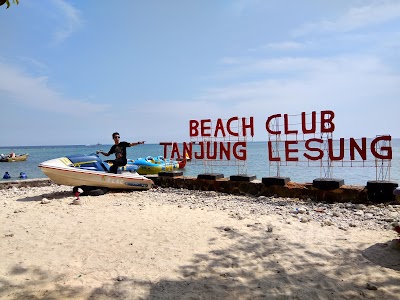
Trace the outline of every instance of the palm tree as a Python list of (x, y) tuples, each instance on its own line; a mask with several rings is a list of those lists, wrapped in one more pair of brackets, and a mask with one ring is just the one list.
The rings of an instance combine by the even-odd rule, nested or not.
[[(10, 1), (8, 0), (0, 0), (0, 6), (5, 5), (3, 4), (7, 3), (7, 8), (11, 7), (10, 6)], [(13, 0), (13, 3), (18, 4), (19, 2), (19, 0)]]

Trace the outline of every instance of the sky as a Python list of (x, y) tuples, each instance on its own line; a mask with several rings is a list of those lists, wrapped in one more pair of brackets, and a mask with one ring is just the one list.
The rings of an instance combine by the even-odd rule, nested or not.
[(335, 112), (333, 138), (359, 138), (387, 134), (400, 139), (400, 0), (232, 0), (228, 1), (202, 0), (149, 0), (145, 1), (129, 0), (112, 1), (98, 0), (20, 0), (18, 5), (0, 7), (0, 125), (0, 146), (112, 144), (111, 134), (116, 131), (128, 142), (143, 141), (149, 143), (190, 141), (189, 120), (220, 119), (225, 120), (235, 116), (254, 119), (254, 141), (268, 140), (265, 122), (270, 115), (277, 114), (299, 115), (303, 112), (330, 110)]

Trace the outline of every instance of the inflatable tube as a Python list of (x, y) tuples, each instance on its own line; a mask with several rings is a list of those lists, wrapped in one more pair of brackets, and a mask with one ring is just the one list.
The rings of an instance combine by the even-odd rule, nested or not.
[(186, 163), (186, 160), (180, 161), (170, 159), (166, 159), (162, 156), (158, 156), (154, 157), (152, 156), (148, 156), (144, 158), (130, 159), (127, 160), (127, 165), (136, 165), (138, 168), (137, 173), (141, 175), (156, 174), (163, 171), (172, 171), (176, 169), (180, 169), (184, 167)]

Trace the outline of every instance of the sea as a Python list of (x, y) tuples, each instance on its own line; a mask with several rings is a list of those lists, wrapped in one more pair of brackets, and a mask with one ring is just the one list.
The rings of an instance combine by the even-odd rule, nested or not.
[[(379, 160), (371, 159), (371, 153), (366, 162), (358, 163), (340, 163), (329, 166), (323, 164), (322, 160), (316, 164), (290, 162), (282, 163), (270, 162), (269, 157), (268, 142), (247, 142), (246, 151), (247, 158), (245, 162), (233, 160), (227, 161), (206, 161), (198, 159), (191, 159), (182, 171), (184, 176), (196, 177), (200, 174), (207, 173), (215, 173), (222, 174), (226, 178), (232, 175), (245, 174), (260, 180), (264, 177), (276, 176), (281, 177), (288, 177), (291, 181), (299, 183), (308, 183), (317, 178), (330, 178), (343, 179), (346, 185), (366, 185), (368, 181), (379, 180), (391, 181), (400, 184), (400, 139), (392, 139), (391, 144), (393, 156), (391, 161), (383, 163)], [(0, 153), (7, 154), (11, 152), (18, 154), (29, 153), (27, 161), (17, 162), (0, 162), (0, 181), (11, 180), (21, 180), (19, 176), (21, 172), (26, 173), (28, 179), (46, 178), (38, 166), (41, 162), (55, 158), (76, 154), (91, 154), (100, 149), (106, 152), (110, 149), (111, 145), (100, 145), (29, 146), (7, 147), (0, 147)], [(127, 157), (131, 159), (150, 156), (164, 156), (164, 146), (157, 144), (145, 144), (127, 148)], [(6, 171), (11, 175), (11, 179), (3, 179), (3, 175)], [(112, 157), (99, 156), (103, 159), (111, 159)], [(302, 155), (303, 148), (297, 155)]]

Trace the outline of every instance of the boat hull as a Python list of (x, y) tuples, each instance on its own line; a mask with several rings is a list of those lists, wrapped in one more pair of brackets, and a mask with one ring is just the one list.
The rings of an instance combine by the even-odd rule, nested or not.
[(61, 185), (74, 186), (81, 186), (102, 187), (110, 189), (139, 190), (145, 190), (149, 189), (154, 185), (153, 181), (136, 173), (124, 172), (120, 174), (108, 173), (104, 171), (91, 170), (83, 169), (67, 165), (68, 160), (64, 157), (47, 161), (42, 163), (38, 166), (46, 176), (50, 178), (54, 182)]
[(14, 157), (8, 157), (0, 158), (0, 162), (11, 162), (26, 161), (29, 155), (30, 154), (20, 154), (22, 155), (18, 155)]

